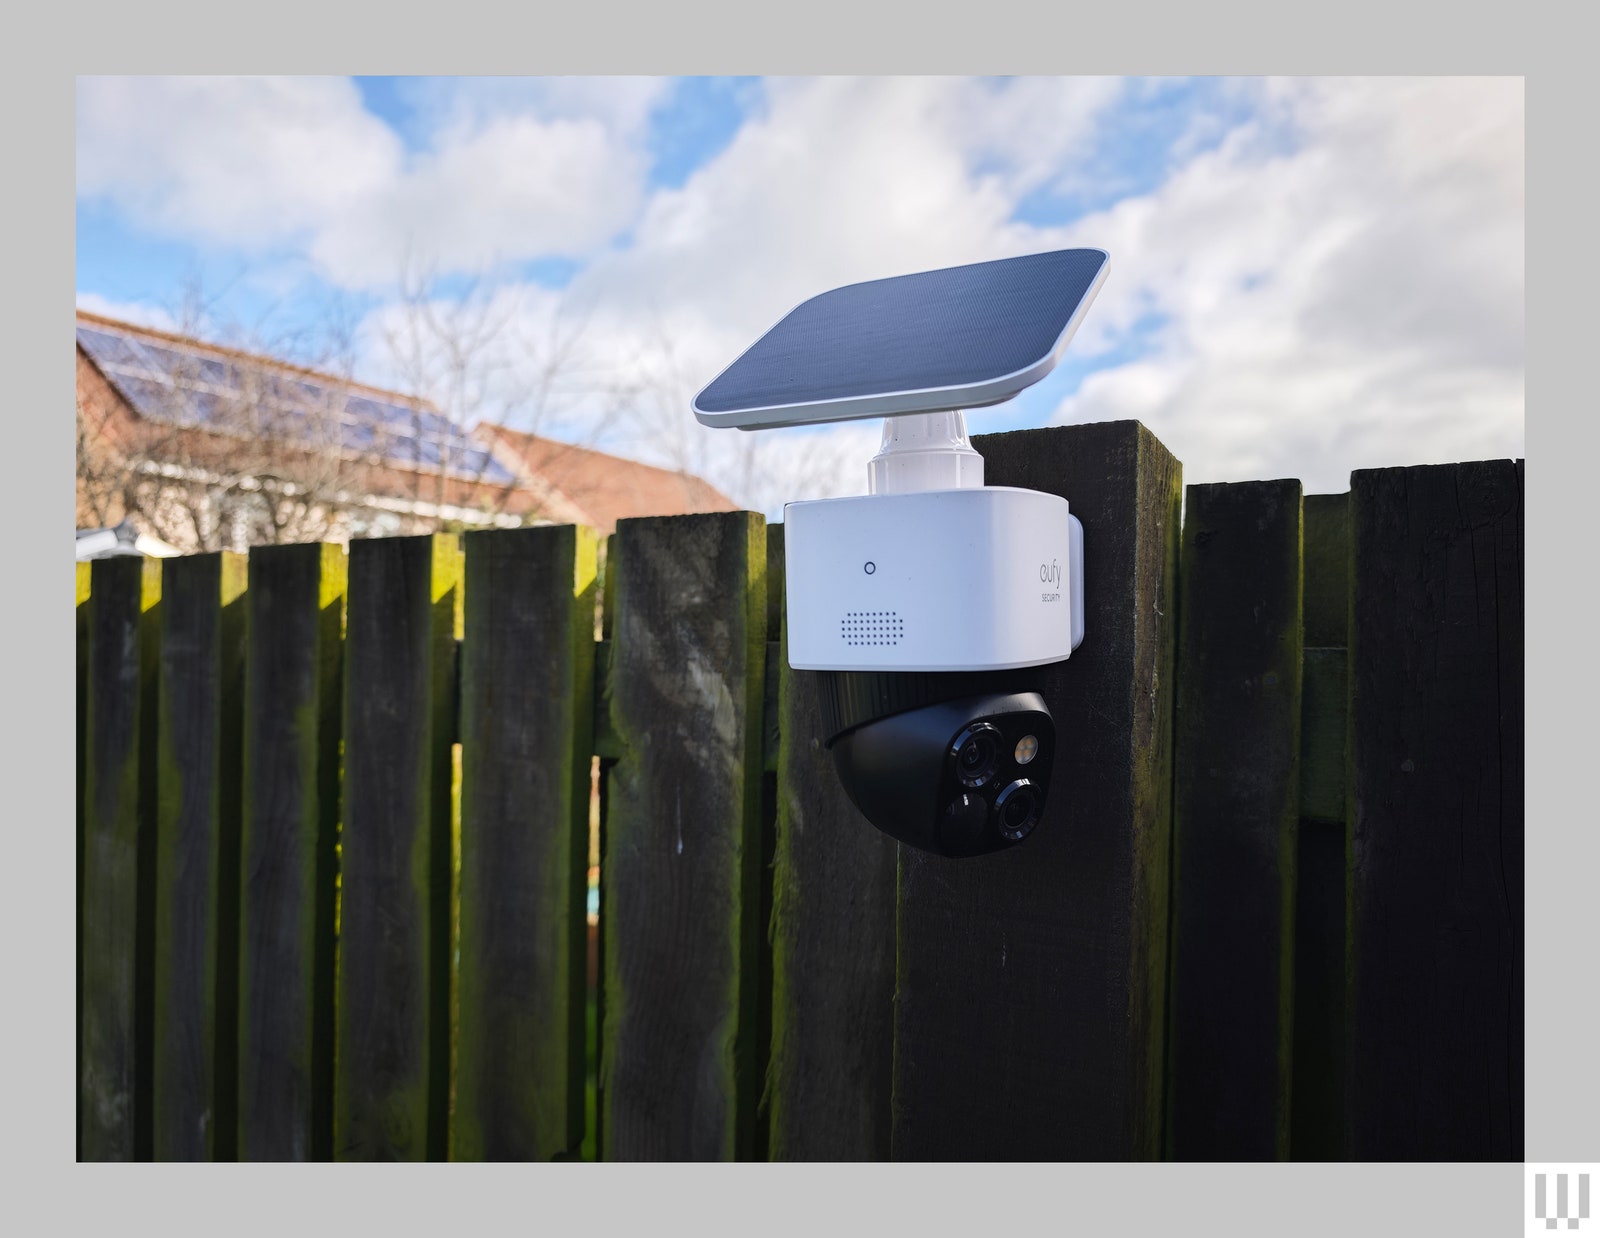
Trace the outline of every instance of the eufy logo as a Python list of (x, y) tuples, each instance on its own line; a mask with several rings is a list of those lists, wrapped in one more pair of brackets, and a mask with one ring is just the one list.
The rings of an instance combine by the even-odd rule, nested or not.
[(1590, 1218), (1591, 1174), (1575, 1166), (1562, 1173), (1553, 1166), (1547, 1166), (1543, 1171), (1531, 1172), (1531, 1213), (1525, 1233), (1533, 1234), (1560, 1229), (1577, 1230)]
[(1039, 577), (1040, 581), (1050, 587), (1042, 595), (1042, 600), (1046, 602), (1059, 600), (1060, 596), (1059, 588), (1061, 580), (1061, 569), (1058, 561), (1053, 561), (1048, 564), (1042, 564), (1039, 570)]

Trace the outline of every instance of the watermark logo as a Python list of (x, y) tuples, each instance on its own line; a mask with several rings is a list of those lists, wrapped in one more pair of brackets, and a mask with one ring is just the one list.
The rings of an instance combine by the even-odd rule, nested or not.
[(1591, 1174), (1586, 1167), (1546, 1165), (1542, 1167), (1528, 1166), (1528, 1205), (1526, 1233), (1532, 1235), (1556, 1230), (1600, 1232), (1600, 1226), (1590, 1225)]

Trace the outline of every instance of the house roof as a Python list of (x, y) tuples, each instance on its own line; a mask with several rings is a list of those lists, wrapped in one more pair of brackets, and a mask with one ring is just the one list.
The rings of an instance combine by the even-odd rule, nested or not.
[(453, 479), (451, 503), (471, 504), (474, 493), (492, 494), (498, 510), (613, 531), (618, 518), (737, 510), (733, 502), (699, 477), (483, 422), (467, 432), (425, 400), (262, 356), (81, 311), (75, 316), (80, 357), (99, 372), (138, 416), (193, 431), (252, 434), (253, 419), (240, 416), (240, 408), (266, 410), (256, 438), (285, 426), (304, 429), (295, 448), (312, 451), (336, 450), (378, 463), (368, 479), (378, 492), (404, 489), (392, 471), (444, 474)]
[(675, 471), (483, 422), (474, 431), (481, 440), (494, 445), (497, 455), (530, 484), (549, 488), (544, 502), (554, 518), (587, 524), (603, 532), (612, 532), (621, 518), (738, 510), (737, 505), (704, 480), (687, 472)]
[(409, 468), (440, 471), (493, 485), (512, 484), (514, 477), (477, 442), (426, 401), (280, 361), (79, 311), (75, 330), (79, 347), (140, 415), (154, 422), (183, 425), (219, 433), (269, 433), (317, 450), (332, 448)]

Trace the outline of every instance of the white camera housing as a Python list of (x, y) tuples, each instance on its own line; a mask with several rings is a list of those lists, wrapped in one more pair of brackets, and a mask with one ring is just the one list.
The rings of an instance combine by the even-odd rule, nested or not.
[(1083, 638), (1082, 527), (1062, 497), (1012, 487), (977, 487), (789, 503), (784, 510), (787, 614), (790, 667), (803, 670), (942, 671), (1003, 670), (1048, 664), (1066, 659)]

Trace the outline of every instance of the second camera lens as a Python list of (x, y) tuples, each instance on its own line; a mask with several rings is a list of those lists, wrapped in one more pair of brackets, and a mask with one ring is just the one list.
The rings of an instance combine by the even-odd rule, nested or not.
[(1025, 779), (1019, 779), (1006, 786), (996, 798), (995, 811), (999, 832), (1010, 841), (1018, 841), (1031, 832), (1037, 822), (1040, 804), (1038, 792), (1032, 783)]
[(951, 748), (959, 781), (967, 787), (979, 787), (988, 782), (996, 769), (1001, 748), (1001, 736), (997, 727), (987, 723), (978, 723), (964, 729), (953, 741)]

